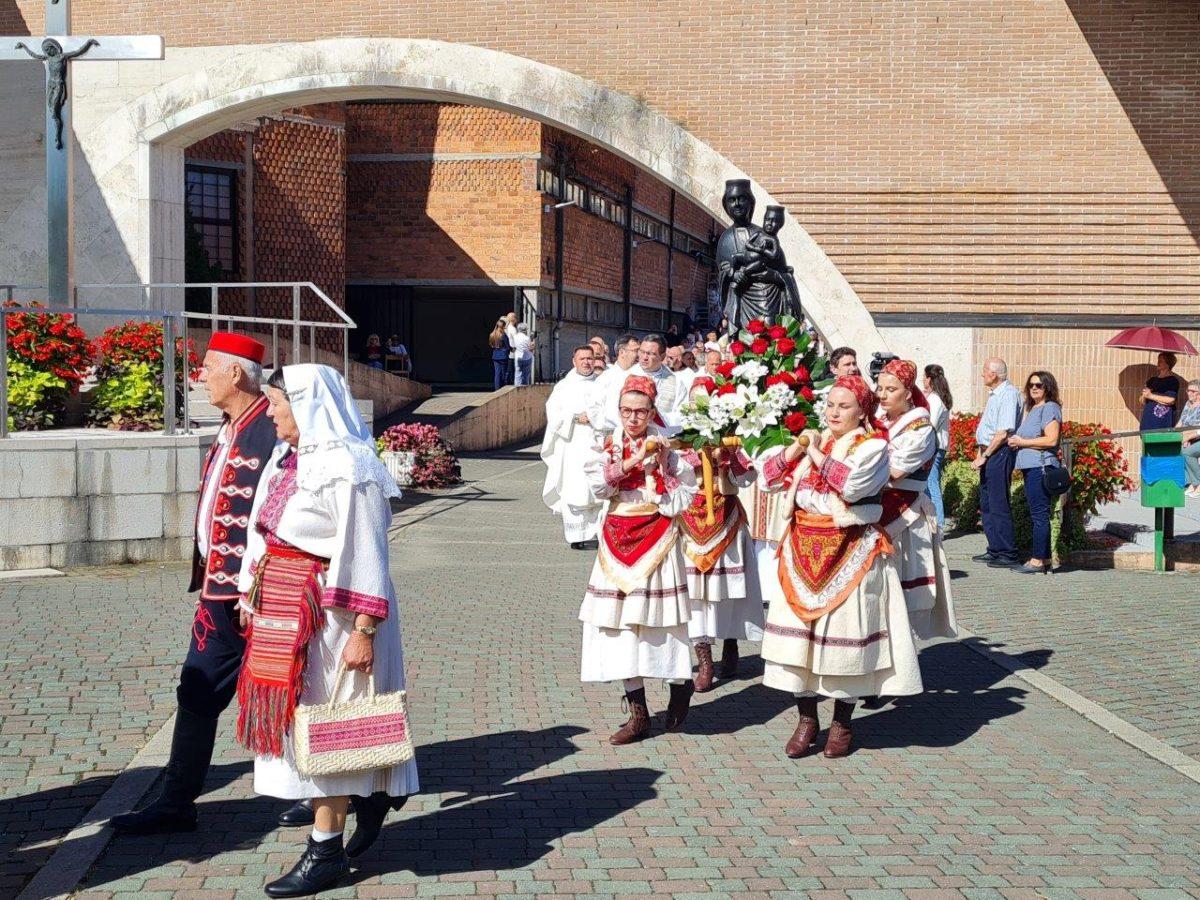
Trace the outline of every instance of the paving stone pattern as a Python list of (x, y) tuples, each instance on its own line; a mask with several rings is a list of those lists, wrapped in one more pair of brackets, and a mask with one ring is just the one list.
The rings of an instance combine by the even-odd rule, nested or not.
[(959, 577), (954, 580), (960, 617), (972, 630), (1132, 724), (1200, 761), (1200, 607), (1200, 579), (1195, 574), (1066, 570), (1047, 576), (1022, 576), (970, 562), (969, 557), (986, 549), (982, 537), (974, 535), (948, 541), (948, 559)]
[[(477, 896), (1099, 896), (1185, 897), (1200, 891), (1200, 786), (1161, 766), (959, 644), (942, 644), (923, 651), (927, 692), (861, 717), (855, 728), (860, 749), (846, 760), (787, 760), (781, 752), (795, 715), (789, 698), (760, 686), (761, 663), (746, 644), (743, 677), (699, 698), (683, 735), (662, 734), (665, 686), (649, 685), (656, 736), (632, 747), (612, 748), (605, 738), (622, 720), (618, 687), (579, 685), (577, 602), (592, 559), (563, 545), (559, 528), (537, 501), (543, 470), (532, 452), (465, 461), (470, 483), (450, 496), (414, 497), (396, 522), (391, 566), (400, 591), (422, 791), (397, 815), (348, 885), (330, 897)], [(183, 836), (115, 839), (81, 885), (82, 897), (261, 897), (261, 885), (290, 866), (301, 852), (305, 831), (279, 829), (273, 820), (285, 803), (253, 796), (245, 754), (230, 744), (227, 719), (198, 833)], [(996, 590), (986, 573), (956, 562), (968, 575), (954, 582), (961, 595)], [(161, 679), (154, 709), (170, 712), (170, 679)], [(986, 636), (966, 599), (966, 623)]]

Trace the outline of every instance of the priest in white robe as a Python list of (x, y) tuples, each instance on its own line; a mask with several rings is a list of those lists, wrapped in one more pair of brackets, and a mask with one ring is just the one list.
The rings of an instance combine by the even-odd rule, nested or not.
[(575, 348), (572, 358), (573, 368), (555, 386), (546, 404), (547, 425), (540, 455), (548, 467), (541, 497), (547, 507), (562, 520), (565, 539), (573, 549), (594, 549), (604, 504), (593, 495), (584, 471), (584, 464), (594, 451), (596, 437), (591, 424), (589, 408), (594, 382), (592, 371), (594, 351), (587, 344)]
[(616, 356), (612, 365), (607, 365), (597, 376), (593, 389), (592, 400), (589, 409), (589, 416), (593, 430), (604, 436), (609, 435), (621, 425), (615, 404), (610, 404), (610, 398), (618, 394), (625, 381), (637, 364), (640, 345), (640, 340), (635, 335), (628, 333), (619, 337), (614, 345)]
[[(683, 384), (664, 363), (666, 348), (665, 340), (661, 335), (651, 334), (642, 339), (638, 352), (638, 363), (629, 371), (628, 375), (649, 377), (654, 383), (657, 391), (655, 402), (656, 416), (654, 424), (668, 437), (673, 436), (681, 430), (682, 405), (687, 401), (687, 392)], [(619, 398), (622, 384), (612, 384), (606, 393), (604, 414), (606, 421), (619, 424)]]

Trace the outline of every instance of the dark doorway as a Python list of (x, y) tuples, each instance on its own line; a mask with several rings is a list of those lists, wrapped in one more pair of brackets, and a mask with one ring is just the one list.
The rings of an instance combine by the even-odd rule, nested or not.
[(492, 363), (487, 338), (496, 320), (514, 309), (514, 289), (509, 287), (420, 287), (392, 285), (351, 285), (347, 286), (347, 313), (359, 324), (352, 336), (351, 353), (360, 354), (369, 334), (378, 334), (385, 343), (390, 335), (397, 334), (410, 352), (413, 367), (412, 378), (425, 383), (486, 386), (492, 384)]

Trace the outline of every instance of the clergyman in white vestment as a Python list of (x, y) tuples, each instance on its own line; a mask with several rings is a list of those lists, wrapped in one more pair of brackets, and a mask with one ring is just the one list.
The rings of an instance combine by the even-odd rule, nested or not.
[(572, 359), (573, 369), (557, 383), (546, 403), (547, 425), (540, 456), (548, 466), (542, 496), (547, 507), (562, 519), (565, 540), (575, 549), (595, 549), (588, 544), (596, 540), (604, 504), (593, 495), (584, 472), (584, 463), (594, 452), (596, 437), (590, 421), (589, 410), (595, 383), (592, 373), (593, 351), (586, 345), (575, 348)]

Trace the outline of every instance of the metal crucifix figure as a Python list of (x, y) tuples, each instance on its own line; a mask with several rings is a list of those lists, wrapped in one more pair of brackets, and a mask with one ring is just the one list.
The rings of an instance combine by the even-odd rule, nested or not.
[(47, 72), (47, 105), (55, 124), (55, 149), (63, 149), (62, 133), (64, 124), (62, 114), (63, 108), (68, 98), (68, 89), (67, 66), (70, 61), (82, 56), (99, 43), (96, 39), (88, 39), (82, 47), (70, 53), (64, 53), (61, 43), (52, 38), (46, 38), (42, 43), (42, 54), (32, 51), (24, 42), (17, 42), (15, 47), (24, 50), (31, 57), (45, 63)]
[(141, 60), (163, 59), (163, 42), (160, 36), (123, 36), (77, 37), (70, 34), (71, 0), (47, 0), (44, 35), (0, 37), (0, 60), (37, 60), (44, 64), (46, 87), (46, 118), (45, 131), (47, 226), (47, 294), (52, 305), (73, 305), (73, 237), (72, 182), (73, 178), (72, 99), (74, 92), (71, 87), (74, 62)]

